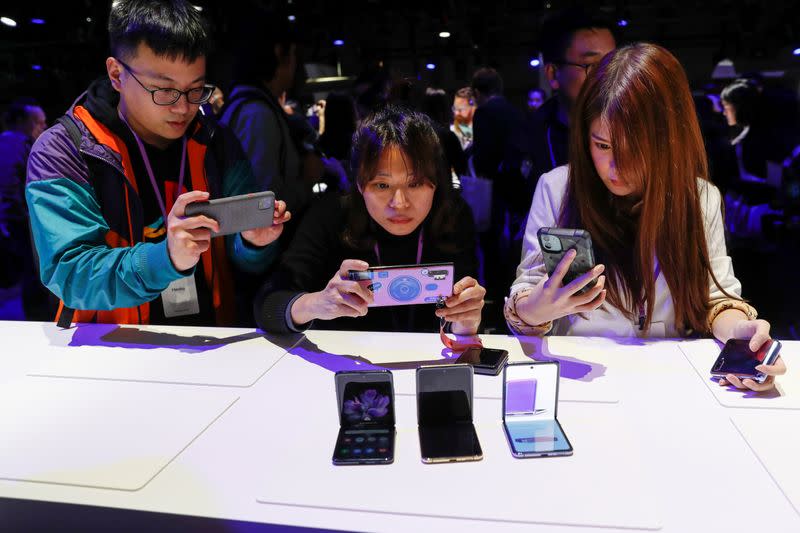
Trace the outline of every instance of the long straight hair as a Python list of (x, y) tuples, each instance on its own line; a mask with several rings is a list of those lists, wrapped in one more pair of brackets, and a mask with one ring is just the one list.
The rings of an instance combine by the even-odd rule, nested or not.
[[(570, 161), (567, 191), (560, 218), (562, 226), (586, 228), (592, 236), (597, 258), (606, 268), (608, 302), (632, 319), (643, 306), (646, 311), (645, 329), (650, 330), (655, 300), (655, 257), (659, 261), (674, 303), (676, 325), (681, 330), (707, 331), (711, 279), (720, 287), (711, 270), (697, 179), (708, 181), (708, 167), (704, 145), (686, 75), (678, 60), (666, 49), (652, 44), (640, 43), (621, 48), (607, 55), (589, 75), (580, 93), (571, 118)], [(617, 173), (636, 190), (632, 198), (614, 197), (602, 182), (595, 168), (590, 151), (590, 126), (597, 118), (608, 125)]]

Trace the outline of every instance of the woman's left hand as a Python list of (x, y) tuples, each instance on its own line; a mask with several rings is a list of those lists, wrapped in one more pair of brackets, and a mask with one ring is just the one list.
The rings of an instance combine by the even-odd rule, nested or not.
[[(730, 385), (740, 389), (748, 389), (759, 392), (772, 389), (775, 385), (775, 376), (786, 374), (786, 366), (779, 356), (772, 365), (757, 365), (756, 370), (767, 375), (766, 379), (762, 384), (752, 379), (745, 379), (741, 380), (731, 373), (718, 381), (721, 386)], [(743, 319), (736, 323), (733, 329), (732, 338), (750, 340), (749, 346), (750, 350), (755, 352), (766, 343), (771, 341), (770, 332), (770, 324), (764, 320), (751, 320)]]
[(470, 335), (476, 333), (481, 320), (481, 312), (484, 305), (484, 297), (487, 291), (474, 278), (467, 276), (456, 283), (453, 287), (453, 295), (445, 300), (445, 307), (436, 311), (436, 315), (452, 323), (452, 331), (456, 334)]

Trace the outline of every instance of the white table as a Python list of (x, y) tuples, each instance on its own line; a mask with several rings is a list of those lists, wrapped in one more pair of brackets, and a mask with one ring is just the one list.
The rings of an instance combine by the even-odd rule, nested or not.
[[(357, 367), (441, 358), (433, 334), (390, 334), (390, 350), (372, 341), (381, 336), (353, 332), (309, 332), (299, 343), (261, 337), (245, 330), (208, 331), (205, 334), (214, 338), (243, 337), (246, 343), (261, 344), (276, 359), (251, 383), (211, 386), (194, 383), (153, 383), (116, 373), (114, 379), (102, 378), (103, 387), (118, 387), (128, 397), (157, 387), (169, 416), (194, 395), (215, 407), (199, 420), (214, 419), (138, 491), (55, 483), (0, 480), (0, 497), (332, 529), (377, 531), (598, 531), (586, 521), (596, 492), (604, 498), (622, 497), (630, 492), (623, 484), (641, 481), (642, 508), (620, 516), (622, 505), (611, 499), (606, 523), (672, 531), (800, 531), (799, 501), (792, 476), (780, 475), (782, 464), (797, 469), (789, 446), (770, 446), (767, 432), (797, 442), (797, 411), (725, 406), (711, 393), (682, 350), (698, 340), (622, 343), (610, 339), (548, 338), (545, 347), (539, 339), (486, 336), (484, 344), (510, 348), (512, 359), (559, 357), (572, 374), (562, 377), (563, 401), (559, 410), (565, 432), (576, 442), (574, 458), (513, 460), (507, 449), (500, 425), (499, 378), (476, 376), (475, 422), (486, 454), (482, 464), (420, 465), (416, 441), (413, 389), (397, 395), (398, 453), (393, 467), (333, 467), (329, 464), (337, 429), (332, 370), (348, 355), (347, 364)], [(52, 324), (0, 322), (0, 388), (8, 391), (48, 381), (64, 384), (63, 377), (30, 377), (47, 361), (70, 348), (56, 342), (62, 333)], [(293, 475), (313, 485), (335, 481), (342, 495), (377, 487), (385, 493), (390, 505), (371, 505), (368, 497), (345, 506), (328, 505), (325, 493), (304, 493), (288, 488)], [(561, 506), (559, 496), (579, 511), (538, 515), (519, 504), (533, 474), (550, 479), (539, 502)], [(193, 367), (206, 364), (203, 373), (217, 366), (226, 373), (235, 359), (180, 361), (189, 376), (201, 372)], [(120, 368), (130, 368), (129, 354), (117, 347), (94, 347), (110, 359), (103, 362), (107, 369), (119, 358)], [(596, 486), (570, 489), (559, 484), (563, 479), (581, 479), (568, 461), (582, 462), (585, 478)], [(417, 481), (450, 487), (451, 492), (437, 507)], [(783, 353), (791, 372), (800, 366), (800, 342), (784, 342)], [(153, 331), (187, 337), (195, 334), (182, 328), (153, 328)], [(162, 367), (157, 357), (148, 361), (155, 376), (175, 369)], [(393, 370), (400, 385), (414, 370)], [(37, 427), (39, 437), (58, 438), (48, 427)], [(293, 416), (291, 392), (304, 396)], [(269, 482), (285, 480), (287, 491), (274, 491)], [(107, 409), (92, 420), (99, 433)], [(174, 354), (164, 353), (163, 366), (175, 365)], [(71, 385), (98, 382), (69, 377)], [(746, 435), (754, 429), (763, 432), (748, 441)], [(617, 438), (624, 453), (613, 453)], [(757, 424), (747, 418), (763, 413)], [(228, 405), (215, 420), (211, 414)], [(143, 448), (132, 439), (132, 450)]]

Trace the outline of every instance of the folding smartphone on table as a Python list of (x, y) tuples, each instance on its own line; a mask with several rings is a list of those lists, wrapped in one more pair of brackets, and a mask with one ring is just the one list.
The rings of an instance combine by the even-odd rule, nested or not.
[(340, 418), (340, 428), (332, 460), (335, 465), (377, 464), (391, 464), (394, 459), (395, 433), (394, 395), (392, 373), (386, 370), (375, 371), (342, 371), (335, 374), (337, 405)]
[(352, 281), (357, 281), (372, 292), (374, 296), (374, 301), (370, 307), (437, 303), (440, 299), (452, 296), (454, 280), (454, 263), (439, 263), (437, 264), (403, 265), (397, 266), (376, 267), (363, 271), (350, 270), (347, 277)]
[(517, 458), (572, 455), (573, 450), (557, 418), (559, 371), (559, 363), (554, 362), (530, 362), (507, 364), (503, 372), (503, 424), (512, 454)]
[(422, 461), (426, 463), (437, 463), (481, 460), (483, 456), (482, 451), (473, 422), (473, 368), (465, 363), (442, 366), (425, 366), (417, 368), (417, 392), (418, 426)]

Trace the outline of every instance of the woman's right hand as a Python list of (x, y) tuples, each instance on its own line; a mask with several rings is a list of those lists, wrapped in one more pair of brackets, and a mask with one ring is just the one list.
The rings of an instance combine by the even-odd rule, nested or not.
[(322, 291), (304, 294), (294, 302), (290, 311), (292, 320), (296, 324), (304, 324), (316, 319), (329, 320), (341, 317), (357, 317), (367, 315), (368, 305), (374, 301), (373, 293), (358, 282), (349, 280), (348, 275), (349, 270), (362, 271), (368, 270), (369, 266), (365, 261), (348, 259), (343, 261), (338, 272), (331, 279)]
[[(569, 250), (556, 267), (551, 278), (547, 276), (525, 297), (521, 298), (516, 305), (516, 314), (529, 325), (539, 325), (568, 315), (596, 310), (606, 299), (605, 276), (600, 275), (604, 272), (604, 265), (598, 265), (563, 287), (563, 279), (576, 255), (576, 250)], [(596, 278), (597, 283), (583, 294), (578, 292)]]

